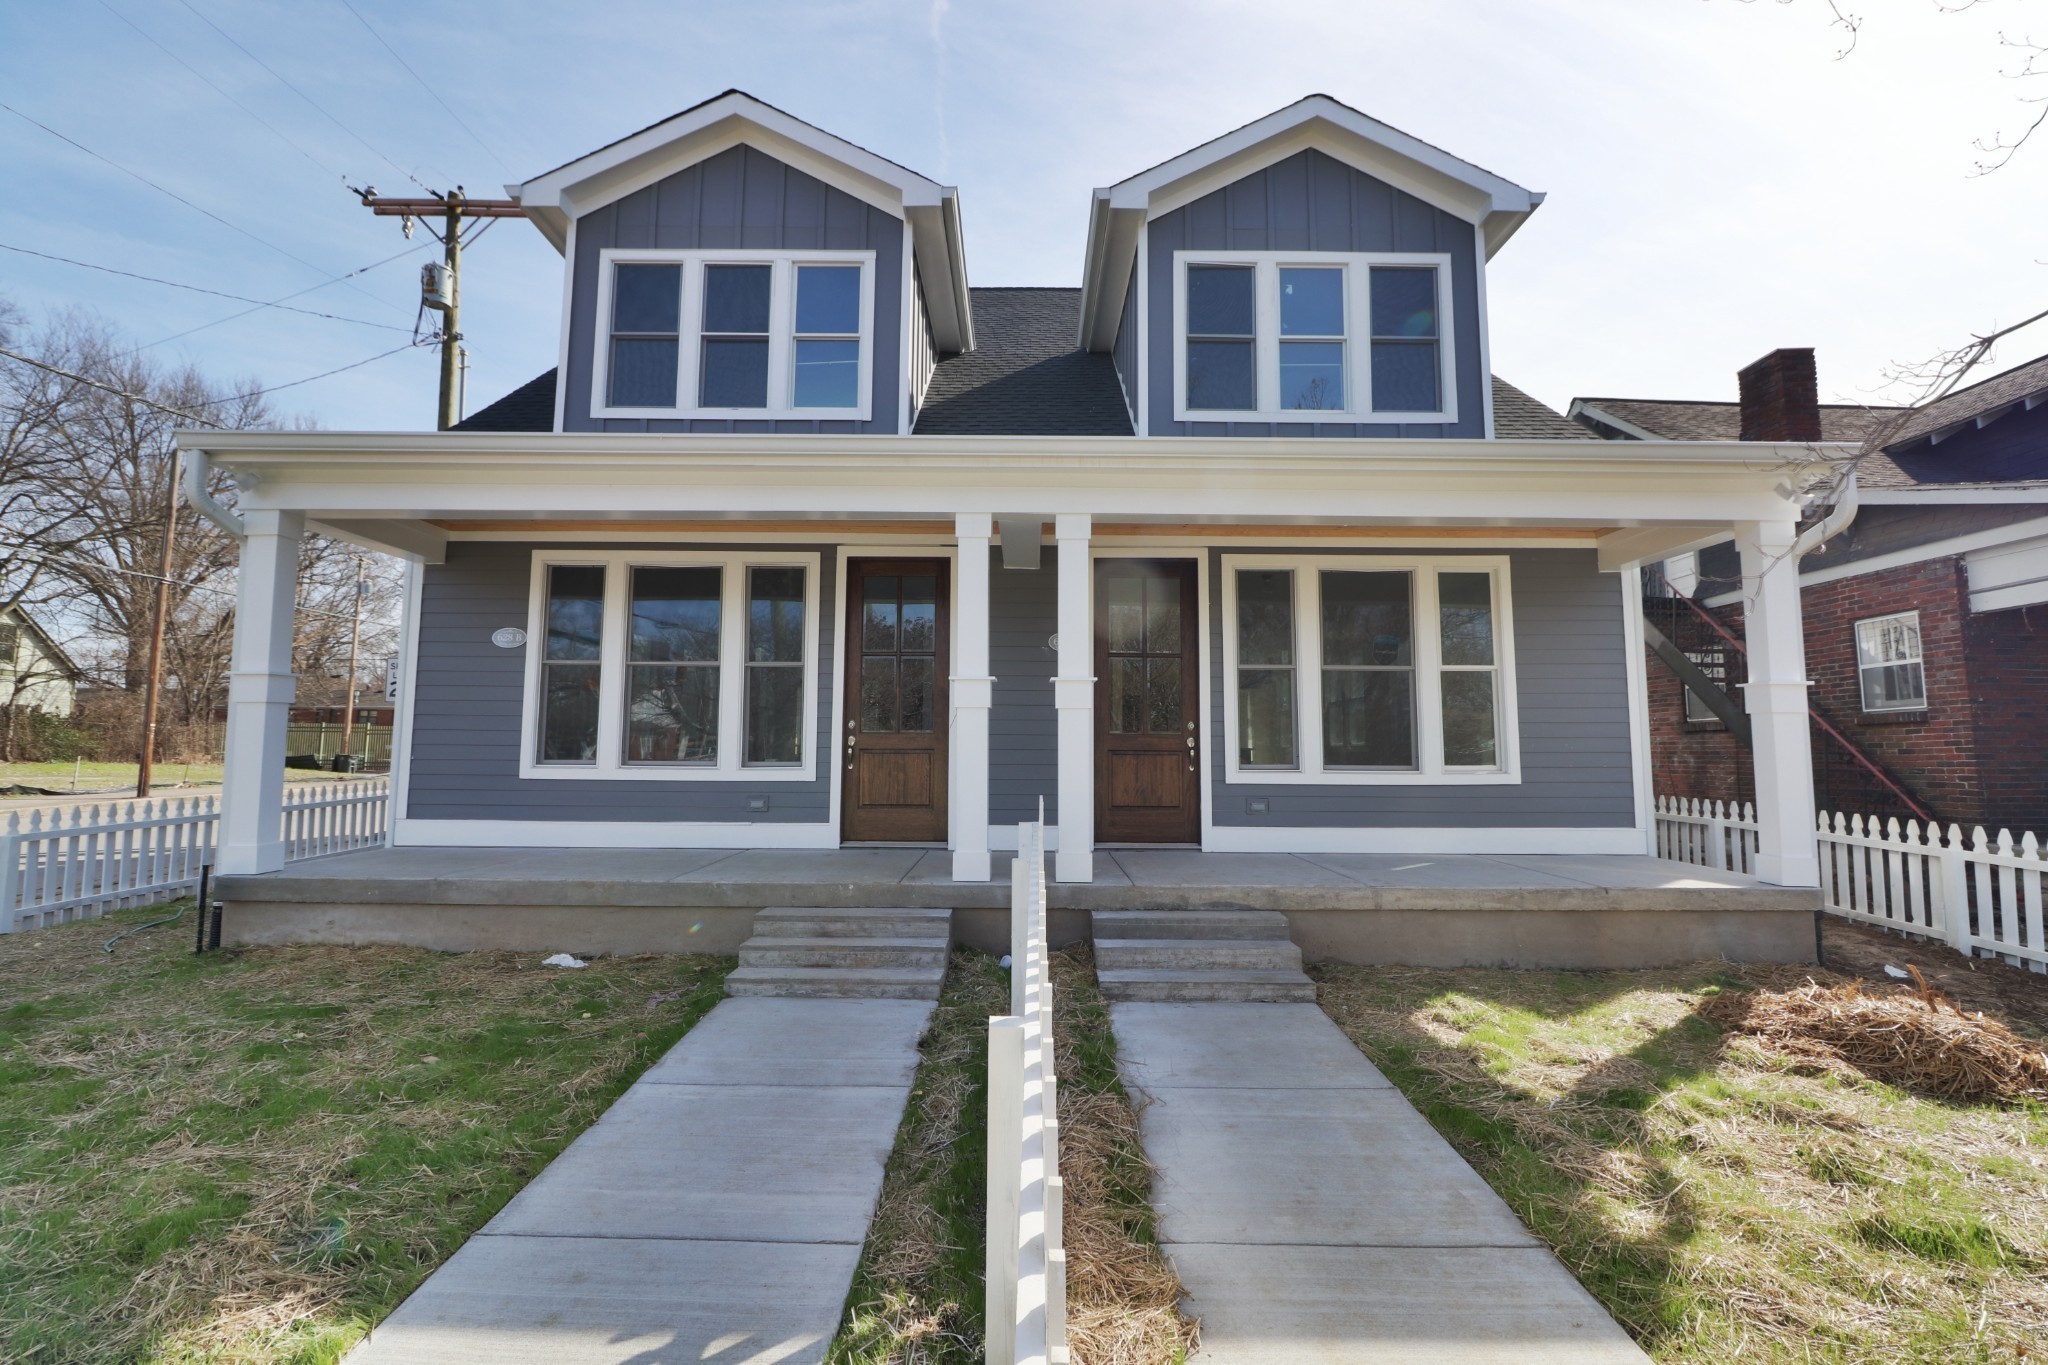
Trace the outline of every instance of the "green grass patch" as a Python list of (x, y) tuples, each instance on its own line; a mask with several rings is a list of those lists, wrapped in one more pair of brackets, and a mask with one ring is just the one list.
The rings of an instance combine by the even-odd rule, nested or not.
[(1723, 965), (1686, 970), (1583, 973), (1316, 967), (1321, 1005), (1658, 1361), (2011, 1361), (2029, 1357), (2048, 1332), (2048, 1116), (2040, 1107), (1939, 1103), (1727, 1035), (1693, 1012), (1695, 1003), (1723, 989), (1798, 984), (1807, 973)]
[(539, 967), (537, 954), (443, 954), (396, 948), (290, 947), (192, 954), (190, 916), (101, 950), (104, 940), (163, 912), (134, 909), (101, 920), (0, 937), (0, 1360), (43, 1362), (335, 1361), (719, 1000), (730, 959), (671, 957), (597, 959), (580, 972)]

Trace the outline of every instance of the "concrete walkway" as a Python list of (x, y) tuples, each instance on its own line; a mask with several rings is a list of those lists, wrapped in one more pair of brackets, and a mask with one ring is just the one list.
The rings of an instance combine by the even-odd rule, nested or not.
[(1188, 1291), (1187, 1309), (1202, 1320), (1201, 1365), (1490, 1362), (1544, 1365), (1639, 1364), (1648, 1359), (1552, 1254), (1317, 1007), (1303, 1004), (1119, 1003), (1110, 1007), (1125, 1083), (1151, 1100), (1141, 1117), (1143, 1145), (1160, 1172), (1154, 1195), (1162, 1241)]
[(349, 1365), (605, 1365), (759, 1361), (790, 1365), (820, 1361), (837, 1328), (916, 1066), (916, 1045), (932, 1007), (921, 1001), (746, 998), (724, 1000), (348, 1356)]

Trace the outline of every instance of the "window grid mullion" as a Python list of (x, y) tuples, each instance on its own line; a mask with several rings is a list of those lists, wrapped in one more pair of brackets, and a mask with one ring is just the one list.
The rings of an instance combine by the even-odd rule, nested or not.
[(1416, 770), (1425, 773), (1441, 773), (1444, 768), (1444, 739), (1442, 705), (1442, 627), (1437, 580), (1441, 565), (1421, 565), (1412, 573), (1415, 625), (1413, 632), (1416, 681)]
[(613, 772), (623, 766), (624, 725), (623, 721), (624, 701), (627, 691), (627, 638), (629, 634), (629, 571), (615, 559), (606, 563), (600, 659), (599, 700), (596, 767)]
[(730, 772), (742, 765), (745, 638), (750, 562), (743, 560), (723, 561), (720, 588), (720, 631), (718, 743), (717, 769)]
[(1301, 750), (1297, 755), (1297, 769), (1306, 774), (1324, 772), (1324, 712), (1323, 707), (1320, 591), (1321, 569), (1311, 564), (1294, 573), (1297, 612), (1295, 621), (1299, 725)]

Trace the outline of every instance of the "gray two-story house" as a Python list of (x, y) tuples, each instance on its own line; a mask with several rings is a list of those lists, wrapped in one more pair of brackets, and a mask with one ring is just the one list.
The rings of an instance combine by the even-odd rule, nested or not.
[[(1442, 888), (1551, 889), (1560, 909), (1649, 908), (1691, 886), (1654, 861), (1638, 565), (1734, 536), (1754, 574), (1750, 706), (1756, 717), (1763, 885), (1814, 886), (1797, 587), (1780, 564), (1826, 459), (1812, 446), (1597, 439), (1491, 374), (1487, 273), (1543, 197), (1324, 96), (1313, 96), (1093, 193), (1076, 289), (973, 286), (959, 193), (739, 92), (729, 92), (509, 190), (564, 260), (558, 366), (445, 433), (188, 433), (190, 459), (236, 477), (243, 563), (222, 868), (250, 904), (282, 863), (274, 811), (289, 679), (289, 565), (307, 527), (407, 556), (412, 568), (390, 851), (471, 850), (465, 868), (539, 867), (537, 850), (614, 850), (642, 889), (581, 893), (588, 907), (747, 905), (746, 881), (881, 886), (871, 894), (966, 905), (1043, 801), (1064, 907), (1144, 899), (1139, 872), (1235, 901), (1279, 904), (1304, 883), (1324, 910), (1451, 911)], [(1570, 958), (1509, 945), (1577, 928), (1479, 925), (1470, 960)], [(1726, 947), (1707, 917), (1639, 931), (1677, 955)], [(417, 909), (428, 897), (417, 883), (364, 897)], [(392, 913), (360, 933), (454, 942), (409, 931)], [(644, 888), (696, 877), (692, 893)]]

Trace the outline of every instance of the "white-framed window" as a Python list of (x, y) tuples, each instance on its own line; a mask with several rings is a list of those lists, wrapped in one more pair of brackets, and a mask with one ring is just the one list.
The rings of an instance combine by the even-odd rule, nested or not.
[(600, 251), (591, 398), (592, 417), (866, 420), (871, 408), (875, 256), (873, 251), (754, 251), (742, 249), (667, 250), (618, 248)]
[(816, 553), (648, 551), (584, 552), (537, 553), (533, 563), (520, 774), (528, 778), (791, 781), (814, 778), (818, 678), (815, 646), (819, 557)]
[(1175, 411), (1176, 420), (1349, 421), (1364, 423), (1455, 422), (1457, 411), (1451, 296), (1451, 257), (1438, 253), (1343, 253), (1242, 251), (1184, 252), (1174, 253)]
[[(1727, 679), (1727, 658), (1725, 646), (1714, 645), (1702, 649), (1685, 651), (1685, 657), (1725, 691)], [(1684, 720), (1693, 724), (1720, 723), (1720, 718), (1691, 687), (1682, 685), (1681, 689), (1684, 697)]]
[(1222, 588), (1226, 781), (1249, 783), (1498, 783), (1519, 781), (1507, 558), (1503, 556), (1224, 555)]
[(1854, 627), (1862, 706), (1865, 712), (1924, 710), (1928, 707), (1921, 636), (1917, 610), (1857, 621)]

